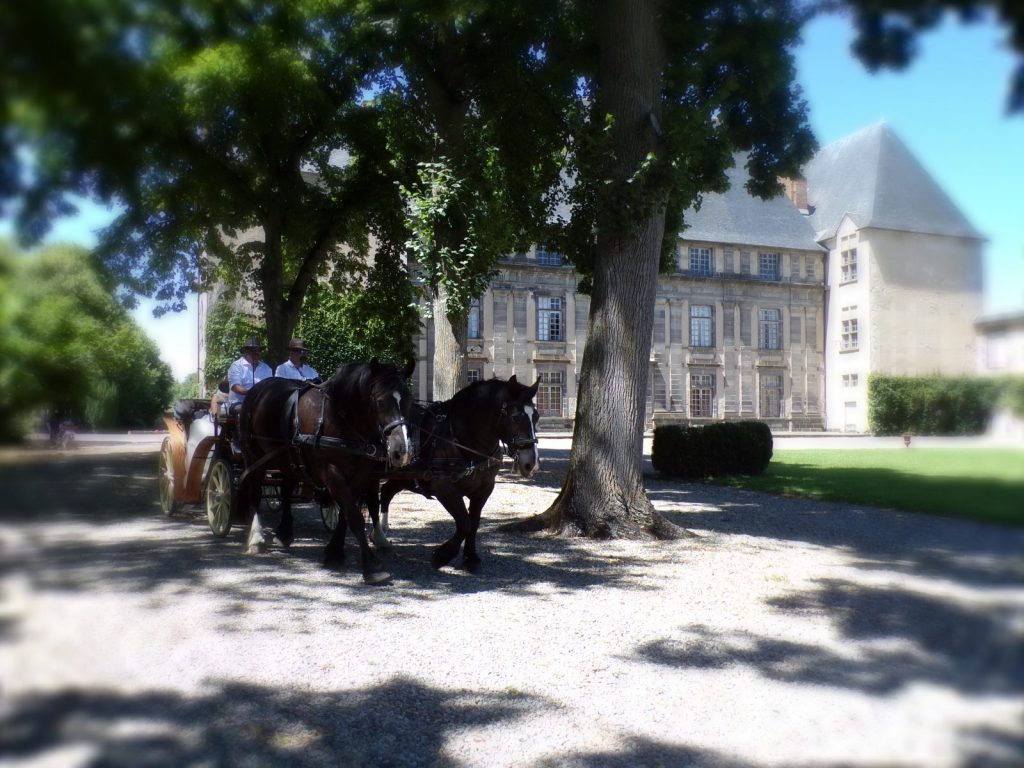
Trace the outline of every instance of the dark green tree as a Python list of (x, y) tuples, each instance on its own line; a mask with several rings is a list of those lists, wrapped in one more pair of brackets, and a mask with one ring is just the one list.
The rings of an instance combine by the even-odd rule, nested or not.
[[(377, 130), (377, 104), (365, 98), (374, 59), (356, 34), (352, 4), (339, 0), (254, 3), (247, 0), (182, 0), (171, 5), (157, 0), (43, 0), (6, 7), (0, 26), (0, 107), (11, 119), (0, 169), (7, 171), (17, 157), (29, 157), (31, 170), (18, 176), (20, 231), (30, 239), (43, 234), (53, 218), (69, 211), (68, 192), (118, 203), (124, 211), (103, 235), (98, 253), (123, 288), (163, 300), (165, 308), (181, 309), (186, 293), (221, 282), (256, 302), (265, 320), (270, 356), (280, 360), (310, 285), (329, 273), (343, 273), (360, 262), (375, 224), (367, 209), (374, 206), (400, 212), (396, 186), (388, 174), (383, 136)], [(6, 173), (0, 192), (12, 187), (12, 173)], [(29, 151), (14, 156), (14, 145)]]
[(466, 381), (465, 352), (469, 303), (485, 290), (499, 258), (538, 240), (553, 211), (567, 137), (562, 108), (575, 89), (574, 73), (554, 47), (569, 36), (560, 32), (560, 4), (536, 0), (507, 3), (479, 3), (466, 0), (408, 3), (374, 0), (365, 6), (385, 65), (376, 82), (394, 164), (401, 170), (410, 252), (419, 270), (434, 324), (433, 397), (450, 398)]
[(168, 366), (160, 360), (158, 349), (113, 297), (113, 282), (91, 258), (87, 251), (78, 247), (51, 246), (36, 252), (6, 258), (12, 276), (0, 294), (0, 307), (6, 307), (7, 319), (0, 337), (4, 353), (0, 358), (0, 421), (6, 438), (17, 437), (26, 425), (23, 416), (44, 411), (83, 422), (95, 428), (151, 427), (170, 400), (173, 380)]

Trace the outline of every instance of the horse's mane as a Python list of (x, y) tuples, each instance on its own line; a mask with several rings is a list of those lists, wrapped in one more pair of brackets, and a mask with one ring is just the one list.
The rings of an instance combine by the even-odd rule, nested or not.
[(506, 392), (514, 400), (530, 388), (516, 381), (508, 381), (496, 377), (486, 380), (479, 380), (471, 383), (462, 389), (453, 396), (450, 403), (454, 405), (461, 405), (468, 402), (478, 401), (493, 397), (497, 397), (499, 393)]
[(367, 394), (368, 388), (375, 380), (393, 375), (402, 376), (396, 365), (389, 363), (363, 362), (343, 363), (337, 370), (333, 377), (324, 384), (324, 390), (330, 397), (342, 402), (350, 400)]

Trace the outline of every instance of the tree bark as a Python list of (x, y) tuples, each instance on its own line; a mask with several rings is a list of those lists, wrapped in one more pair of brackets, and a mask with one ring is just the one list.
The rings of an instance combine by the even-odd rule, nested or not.
[(433, 300), (434, 335), (433, 382), (433, 400), (448, 400), (466, 384), (466, 365), (465, 354), (468, 330), (467, 326), (468, 318), (462, 313), (450, 313), (447, 309), (447, 295), (442, 285)]
[[(593, 288), (587, 340), (580, 372), (580, 385), (568, 474), (558, 497), (549, 509), (535, 517), (505, 526), (504, 530), (547, 530), (557, 534), (601, 538), (679, 538), (689, 533), (664, 519), (654, 509), (643, 488), (642, 464), (643, 432), (655, 293), (665, 218), (663, 201), (625, 228), (615, 223), (616, 210), (599, 213)], [(623, 189), (649, 152), (656, 150), (655, 126), (664, 47), (658, 30), (655, 0), (609, 0), (597, 4), (600, 44), (598, 118), (613, 115), (612, 141), (616, 159), (614, 183)]]

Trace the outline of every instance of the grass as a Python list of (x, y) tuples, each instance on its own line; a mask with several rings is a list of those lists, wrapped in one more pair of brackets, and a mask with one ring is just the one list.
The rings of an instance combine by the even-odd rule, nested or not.
[(776, 451), (766, 472), (762, 476), (717, 478), (710, 482), (776, 494), (944, 515), (1014, 525), (1024, 525), (1024, 450), (989, 448), (900, 448), (896, 449), (837, 449)]

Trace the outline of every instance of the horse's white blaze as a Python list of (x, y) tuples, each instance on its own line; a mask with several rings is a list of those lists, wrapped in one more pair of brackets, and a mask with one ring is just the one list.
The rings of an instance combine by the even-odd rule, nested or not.
[[(532, 406), (526, 405), (523, 410), (528, 419), (530, 427), (530, 436), (533, 441), (532, 449), (534, 454), (534, 464), (533, 471), (535, 472), (539, 467), (540, 463), (539, 448), (539, 444), (535, 430), (533, 416), (536, 409)], [(524, 449), (528, 451), (529, 449)]]
[[(410, 448), (408, 433), (406, 423), (401, 425), (402, 434), (407, 453), (409, 452)], [(401, 417), (401, 393), (394, 391), (393, 396), (399, 409), (399, 414)]]

